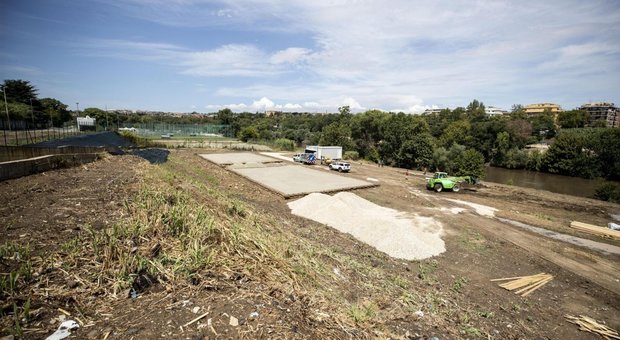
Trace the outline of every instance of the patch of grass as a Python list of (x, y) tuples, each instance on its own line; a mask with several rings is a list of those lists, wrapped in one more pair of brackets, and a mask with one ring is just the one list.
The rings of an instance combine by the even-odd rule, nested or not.
[(553, 217), (545, 214), (539, 213), (537, 214), (536, 215), (536, 216), (542, 219), (550, 221), (553, 221), (554, 219)]
[(438, 262), (435, 260), (431, 260), (426, 262), (422, 262), (419, 264), (418, 277), (419, 278), (424, 282), (428, 284), (432, 284), (436, 283), (436, 281), (432, 275), (432, 273), (436, 270), (438, 266)]
[(454, 281), (452, 286), (452, 290), (458, 293), (460, 293), (463, 288), (464, 288), (466, 283), (468, 282), (466, 278), (459, 276)]
[(4, 263), (8, 268), (8, 272), (4, 273), (0, 273), (0, 300), (7, 300), (7, 298), (16, 295), (21, 290), (19, 289), (31, 280), (33, 271), (30, 251), (30, 247), (27, 245), (21, 245), (17, 243), (9, 241), (0, 246), (0, 257)]
[(486, 239), (482, 235), (477, 232), (468, 232), (464, 234), (459, 238), (459, 243), (465, 248), (469, 250), (476, 251), (480, 251), (486, 249)]
[(229, 204), (228, 210), (228, 214), (232, 216), (236, 216), (245, 217), (247, 213), (246, 214), (246, 210), (242, 204), (238, 201), (233, 201), (233, 202)]
[(367, 302), (360, 305), (354, 304), (349, 309), (349, 315), (354, 322), (358, 324), (360, 323), (364, 323), (368, 321), (373, 318), (376, 314), (376, 308), (374, 304)]
[(465, 333), (471, 336), (479, 337), (482, 335), (481, 331), (477, 328), (470, 325), (466, 325), (463, 330), (464, 330)]
[(403, 289), (408, 289), (409, 287), (409, 281), (402, 277), (397, 275), (398, 276), (392, 276), (388, 278), (388, 281), (394, 285), (395, 285)]
[(492, 312), (479, 310), (475, 313), (479, 316), (477, 317), (488, 318), (492, 318), (494, 317), (494, 313)]

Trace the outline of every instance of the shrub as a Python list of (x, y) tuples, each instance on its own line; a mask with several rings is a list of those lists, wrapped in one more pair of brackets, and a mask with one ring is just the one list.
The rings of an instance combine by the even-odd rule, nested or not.
[(620, 203), (620, 188), (616, 185), (612, 183), (605, 183), (598, 187), (595, 192), (594, 197), (595, 198), (600, 200), (612, 202), (616, 203)]
[(280, 138), (275, 141), (275, 147), (280, 150), (292, 151), (295, 149), (295, 145), (294, 141), (291, 140), (286, 138)]
[(359, 153), (356, 151), (346, 151), (343, 156), (344, 159), (351, 160), (355, 161), (359, 159)]

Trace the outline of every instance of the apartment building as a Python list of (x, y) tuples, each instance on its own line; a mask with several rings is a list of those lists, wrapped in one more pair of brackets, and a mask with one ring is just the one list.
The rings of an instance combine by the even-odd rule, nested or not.
[(617, 108), (614, 103), (602, 102), (594, 102), (582, 105), (579, 109), (588, 112), (590, 115), (590, 119), (589, 123), (591, 124), (595, 121), (601, 120), (605, 121), (608, 127), (619, 127), (620, 123), (620, 109)]

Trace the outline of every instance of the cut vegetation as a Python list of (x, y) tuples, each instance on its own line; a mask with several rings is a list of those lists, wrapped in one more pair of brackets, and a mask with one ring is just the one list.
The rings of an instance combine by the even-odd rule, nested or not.
[[(80, 327), (71, 331), (76, 338), (403, 338), (527, 338), (537, 336), (572, 339), (597, 337), (565, 325), (564, 315), (587, 315), (618, 330), (618, 294), (595, 283), (598, 273), (591, 271), (591, 278), (576, 273), (567, 265), (546, 260), (551, 252), (559, 251), (579, 265), (596, 262), (601, 272), (610, 277), (617, 274), (617, 257), (600, 255), (527, 233), (528, 252), (509, 239), (527, 232), (472, 213), (443, 213), (440, 208), (453, 209), (461, 205), (435, 196), (455, 197), (484, 206), (509, 206), (528, 213), (508, 217), (535, 225), (537, 215), (551, 216), (550, 228), (566, 228), (566, 213), (572, 220), (585, 217), (602, 219), (619, 206), (558, 196), (550, 208), (540, 208), (539, 193), (481, 186), (475, 194), (464, 192), (420, 197), (410, 194), (425, 185), (422, 174), (414, 174), (405, 182), (399, 170), (360, 164), (348, 176), (355, 179), (377, 178), (382, 186), (333, 195), (315, 194), (291, 201), (235, 173), (203, 159), (190, 150), (172, 150), (164, 163), (154, 164), (132, 155), (108, 157), (85, 166), (53, 171), (0, 183), (0, 223), (3, 227), (0, 240), (1, 335), (15, 335), (25, 338), (44, 338), (55, 332), (63, 320), (74, 320)], [(514, 276), (514, 272), (552, 274), (554, 279), (524, 298), (497, 287), (492, 278)], [(360, 230), (371, 231), (365, 220), (374, 221), (373, 228), (379, 232), (362, 243), (354, 235)], [(304, 213), (304, 218), (292, 214), (289, 206)], [(493, 232), (500, 223), (504, 233)], [(507, 215), (506, 210), (497, 210), (495, 215)], [(408, 260), (410, 256), (429, 259)]]

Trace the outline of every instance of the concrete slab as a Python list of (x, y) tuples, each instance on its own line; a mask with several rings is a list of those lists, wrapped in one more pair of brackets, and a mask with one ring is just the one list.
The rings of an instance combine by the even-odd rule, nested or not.
[(333, 173), (328, 173), (297, 165), (282, 165), (284, 166), (256, 168), (228, 168), (232, 171), (274, 191), (287, 198), (303, 195), (315, 192), (321, 192), (323, 193), (362, 188), (377, 186), (378, 184), (356, 179)]
[(199, 156), (212, 162), (221, 165), (239, 164), (252, 163), (261, 163), (276, 162), (280, 162), (280, 160), (248, 152), (239, 152), (235, 153), (222, 153), (204, 154), (200, 154)]

